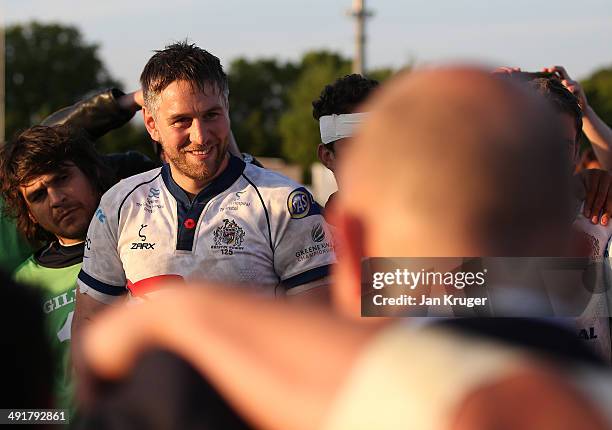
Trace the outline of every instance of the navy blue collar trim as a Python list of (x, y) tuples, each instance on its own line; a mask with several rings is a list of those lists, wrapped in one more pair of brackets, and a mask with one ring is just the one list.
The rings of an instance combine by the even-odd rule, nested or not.
[(170, 166), (167, 164), (163, 166), (161, 172), (164, 183), (169, 191), (177, 201), (177, 240), (176, 249), (183, 251), (192, 251), (195, 237), (195, 232), (201, 216), (206, 205), (211, 199), (225, 191), (240, 178), (245, 168), (245, 162), (231, 155), (228, 164), (225, 170), (194, 197), (193, 201), (190, 201), (186, 193), (174, 180), (171, 175)]
[(161, 170), (162, 178), (167, 188), (179, 204), (189, 206), (194, 203), (203, 203), (220, 194), (230, 187), (242, 174), (245, 168), (245, 162), (230, 154), (230, 158), (227, 167), (223, 172), (196, 195), (192, 202), (190, 201), (186, 192), (176, 183), (172, 177), (169, 164), (164, 164)]

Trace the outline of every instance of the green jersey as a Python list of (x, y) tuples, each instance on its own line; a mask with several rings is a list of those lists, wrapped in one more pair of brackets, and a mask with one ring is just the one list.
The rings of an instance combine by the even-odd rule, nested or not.
[(72, 247), (64, 247), (54, 242), (29, 258), (17, 268), (14, 274), (14, 279), (19, 282), (39, 289), (43, 297), (43, 310), (46, 316), (46, 330), (49, 341), (56, 360), (56, 366), (54, 374), (54, 407), (73, 409), (73, 394), (72, 371), (70, 360), (70, 348), (71, 326), (76, 300), (76, 280), (82, 264), (83, 243)]
[(14, 219), (8, 217), (2, 212), (4, 203), (0, 197), (0, 269), (10, 273), (17, 267), (32, 253), (32, 249), (25, 239), (19, 233)]

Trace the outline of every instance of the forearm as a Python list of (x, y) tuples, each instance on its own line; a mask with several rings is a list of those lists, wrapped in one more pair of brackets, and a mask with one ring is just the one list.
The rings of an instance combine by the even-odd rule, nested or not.
[(83, 365), (81, 338), (84, 330), (91, 324), (96, 315), (100, 313), (104, 309), (109, 306), (97, 301), (85, 294), (82, 294), (77, 287), (75, 310), (71, 326), (71, 351), (73, 367), (77, 375), (82, 373)]
[[(237, 410), (259, 426), (272, 429), (304, 429), (317, 428), (321, 423), (337, 389), (343, 381), (355, 358), (374, 331), (372, 327), (355, 326), (337, 319), (318, 309), (280, 304), (256, 298), (250, 295), (204, 289), (188, 291), (176, 291), (156, 303), (141, 307), (129, 316), (130, 333), (118, 333), (119, 338), (115, 337), (112, 348), (93, 330), (90, 342), (94, 368), (107, 376), (118, 376), (127, 361), (133, 361), (137, 352), (152, 344), (157, 344), (181, 355), (210, 380)], [(129, 344), (127, 358), (116, 351)], [(118, 328), (129, 322), (119, 319), (114, 320)], [(252, 387), (259, 387), (257, 395), (253, 395)], [(274, 405), (274, 414), (270, 413), (270, 405)]]
[(589, 105), (584, 111), (583, 122), (583, 131), (592, 144), (595, 154), (605, 170), (612, 170), (612, 130), (596, 113)]
[(97, 139), (112, 130), (120, 127), (127, 123), (134, 115), (137, 109), (130, 101), (123, 92), (116, 89), (111, 89), (100, 93), (55, 112), (41, 122), (41, 125), (47, 125), (47, 126), (68, 124), (67, 125), (85, 130), (92, 138)]
[(326, 306), (331, 306), (330, 280), (329, 276), (327, 276), (295, 287), (289, 291), (286, 297), (287, 301), (305, 304), (316, 304)]

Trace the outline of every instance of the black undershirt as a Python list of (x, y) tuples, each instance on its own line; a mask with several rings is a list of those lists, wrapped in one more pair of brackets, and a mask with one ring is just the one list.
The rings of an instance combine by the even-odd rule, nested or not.
[(84, 253), (84, 248), (85, 242), (80, 243), (72, 246), (63, 246), (58, 241), (54, 241), (35, 252), (34, 259), (39, 265), (49, 268), (65, 268), (82, 262)]

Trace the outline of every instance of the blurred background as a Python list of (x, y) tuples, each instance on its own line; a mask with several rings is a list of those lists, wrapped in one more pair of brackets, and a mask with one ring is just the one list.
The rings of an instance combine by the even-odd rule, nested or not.
[[(608, 0), (568, 1), (531, 1), (451, 0), (423, 1), (369, 0), (365, 2), (347, 0), (171, 1), (131, 1), (5, 0), (1, 8), (4, 58), (4, 136), (9, 139), (15, 132), (38, 122), (48, 114), (102, 88), (114, 86), (128, 92), (138, 88), (138, 76), (153, 51), (175, 41), (187, 39), (219, 56), (230, 78), (230, 108), (233, 130), (242, 151), (264, 158), (264, 164), (312, 185), (317, 198), (324, 201), (334, 188), (327, 170), (316, 164), (316, 147), (319, 142), (318, 124), (311, 116), (311, 104), (326, 84), (354, 70), (383, 81), (401, 69), (462, 59), (495, 66), (510, 65), (533, 71), (552, 65), (564, 65), (572, 77), (582, 81), (591, 105), (608, 124), (612, 123), (612, 3)], [(102, 153), (136, 149), (153, 156), (148, 136), (138, 115), (128, 126), (107, 135), (98, 144)]]

